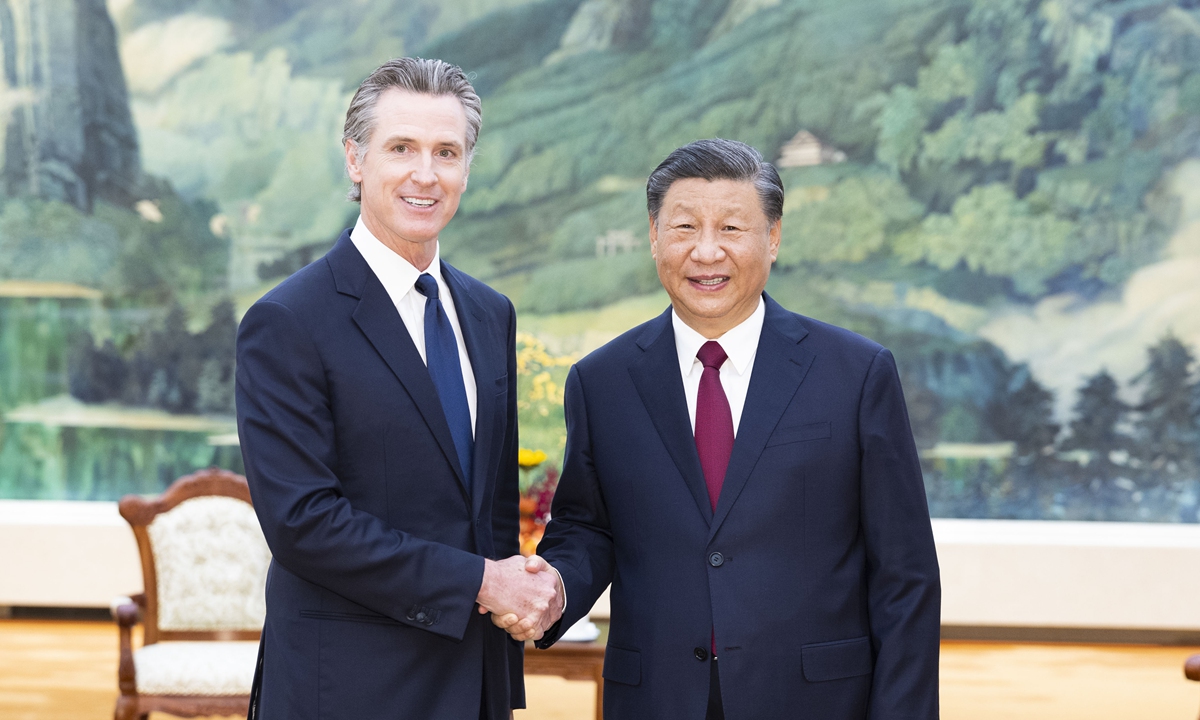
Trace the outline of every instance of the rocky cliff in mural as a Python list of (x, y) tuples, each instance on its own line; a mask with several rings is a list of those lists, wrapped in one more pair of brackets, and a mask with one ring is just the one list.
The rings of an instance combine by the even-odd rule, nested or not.
[(88, 211), (96, 198), (131, 205), (140, 173), (137, 138), (130, 113), (126, 86), (119, 60), (115, 30), (103, 0), (0, 0), (0, 187), (5, 195), (61, 200)]

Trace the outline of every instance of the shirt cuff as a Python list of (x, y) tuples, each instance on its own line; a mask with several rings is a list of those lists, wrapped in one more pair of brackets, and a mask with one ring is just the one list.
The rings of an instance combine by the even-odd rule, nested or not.
[(563, 603), (562, 612), (565, 617), (567, 605), (567, 595), (564, 582), (560, 573), (551, 563), (546, 562), (555, 573), (558, 578), (559, 586), (562, 590), (563, 596)]

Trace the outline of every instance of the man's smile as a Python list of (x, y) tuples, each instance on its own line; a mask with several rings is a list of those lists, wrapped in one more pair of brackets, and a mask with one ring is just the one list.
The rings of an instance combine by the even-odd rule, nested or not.
[(714, 289), (723, 285), (729, 281), (730, 276), (726, 275), (706, 275), (702, 276), (695, 276), (687, 278), (691, 284), (706, 289)]

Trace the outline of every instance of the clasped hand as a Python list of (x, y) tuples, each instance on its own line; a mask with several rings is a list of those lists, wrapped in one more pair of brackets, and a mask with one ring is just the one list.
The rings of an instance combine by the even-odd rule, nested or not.
[(535, 555), (528, 558), (515, 556), (499, 561), (486, 560), (483, 582), (477, 598), (481, 615), (491, 612), (493, 624), (507, 631), (517, 641), (538, 640), (562, 616), (564, 602), (564, 593), (558, 575), (544, 558)]

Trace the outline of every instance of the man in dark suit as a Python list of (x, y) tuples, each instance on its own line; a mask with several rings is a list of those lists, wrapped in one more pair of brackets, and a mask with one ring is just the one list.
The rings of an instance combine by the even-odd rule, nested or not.
[(402, 58), (382, 65), (359, 87), (347, 114), (344, 139), (352, 199), (361, 202), (361, 217), (326, 256), (287, 279), (249, 309), (240, 327), (237, 349), (237, 404), (239, 433), (254, 505), (274, 558), (267, 583), (267, 614), (252, 712), (268, 720), (348, 719), (500, 720), (524, 704), (522, 647), (480, 614), (485, 607), (536, 619), (561, 605), (557, 576), (527, 566), (518, 553), (518, 488), (514, 309), (506, 298), (439, 259), (438, 236), (459, 206), (481, 120), (479, 99), (460, 69), (440, 61)]
[[(893, 357), (884, 347), (848, 331), (787, 311), (763, 292), (780, 242), (783, 190), (778, 174), (749, 145), (721, 140), (695, 142), (670, 154), (648, 181), (651, 249), (672, 308), (587, 356), (571, 369), (566, 385), (567, 444), (563, 472), (539, 553), (562, 574), (568, 605), (560, 624), (549, 628), (539, 645), (547, 646), (588, 609), (611, 582), (611, 626), (604, 665), (606, 717), (623, 720), (912, 719), (938, 718), (939, 574), (921, 474)], [(518, 637), (536, 637), (544, 628), (511, 615), (496, 619)]]

